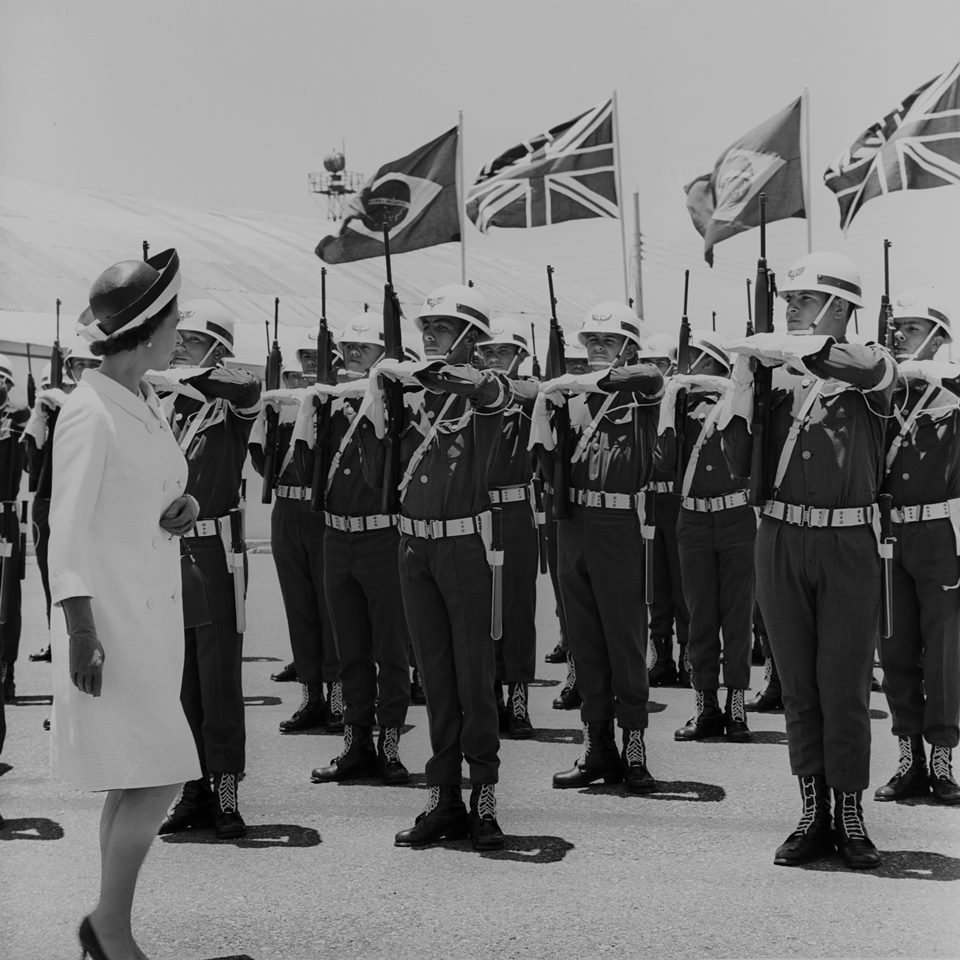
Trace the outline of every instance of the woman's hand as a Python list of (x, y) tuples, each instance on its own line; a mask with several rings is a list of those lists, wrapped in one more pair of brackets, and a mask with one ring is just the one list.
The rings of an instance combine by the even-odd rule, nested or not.
[(89, 597), (73, 597), (62, 600), (69, 638), (69, 671), (71, 680), (78, 689), (87, 694), (97, 697), (101, 694), (103, 669), (105, 653), (98, 639)]
[(159, 523), (162, 529), (177, 536), (182, 536), (192, 529), (199, 515), (199, 505), (195, 498), (189, 495), (185, 495), (175, 499), (161, 517)]

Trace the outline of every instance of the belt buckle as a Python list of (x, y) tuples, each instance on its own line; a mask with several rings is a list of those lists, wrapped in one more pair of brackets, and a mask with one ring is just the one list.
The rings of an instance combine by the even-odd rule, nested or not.
[(362, 532), (364, 529), (363, 517), (346, 517), (346, 527), (349, 532), (353, 533), (358, 532)]
[(829, 526), (832, 510), (825, 508), (818, 508), (807, 506), (805, 508), (807, 525), (811, 527), (821, 528)]
[(434, 520), (430, 521), (424, 521), (428, 531), (427, 536), (433, 539), (442, 538), (446, 532), (445, 523), (441, 520)]

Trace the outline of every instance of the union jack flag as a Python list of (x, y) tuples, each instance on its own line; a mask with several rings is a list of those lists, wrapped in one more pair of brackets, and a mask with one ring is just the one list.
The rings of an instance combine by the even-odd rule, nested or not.
[(482, 233), (492, 227), (533, 227), (577, 219), (599, 217), (618, 218), (613, 103), (611, 99), (578, 116), (508, 150), (484, 166), (467, 196), (467, 214)]
[(920, 87), (903, 100), (891, 113), (865, 131), (848, 150), (834, 161), (824, 174), (824, 183), (836, 194), (840, 209), (842, 229), (846, 232), (855, 215), (867, 201), (890, 192), (930, 188), (960, 183), (960, 62), (952, 68)]

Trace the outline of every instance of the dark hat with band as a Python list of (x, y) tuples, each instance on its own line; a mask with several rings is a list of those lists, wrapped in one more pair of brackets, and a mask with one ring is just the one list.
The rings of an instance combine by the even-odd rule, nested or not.
[(89, 311), (84, 311), (78, 320), (77, 334), (89, 342), (105, 340), (122, 332), (134, 329), (167, 307), (178, 294), (181, 284), (178, 255), (175, 249), (170, 248), (144, 261), (126, 261), (115, 264), (100, 275), (91, 287)]

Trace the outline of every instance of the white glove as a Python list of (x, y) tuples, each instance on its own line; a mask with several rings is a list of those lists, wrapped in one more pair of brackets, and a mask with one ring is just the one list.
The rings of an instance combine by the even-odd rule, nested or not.
[(262, 391), (261, 398), (264, 405), (276, 410), (286, 407), (295, 406), (299, 407), (310, 394), (311, 388), (299, 388), (295, 389), (281, 389)]
[(668, 381), (689, 389), (693, 391), (723, 394), (731, 388), (730, 379), (721, 376), (701, 374), (677, 374)]
[(953, 380), (960, 376), (960, 364), (931, 360), (905, 360), (898, 364), (899, 373), (907, 380), (919, 379), (940, 385), (943, 380)]
[(608, 369), (587, 374), (564, 374), (556, 378), (542, 382), (539, 386), (539, 393), (545, 396), (547, 400), (557, 406), (563, 402), (563, 393), (577, 394), (586, 393), (606, 393), (598, 385), (599, 381), (608, 374)]
[(427, 368), (425, 364), (418, 362), (394, 360), (389, 358), (383, 358), (375, 364), (371, 371), (383, 377), (402, 382), (417, 383), (416, 374)]
[(531, 425), (528, 443), (528, 451), (538, 445), (549, 451), (554, 449), (556, 445), (554, 433), (550, 420), (550, 414), (547, 395), (539, 391), (536, 397), (531, 417)]
[(153, 387), (157, 392), (161, 393), (181, 395), (204, 403), (207, 398), (197, 389), (184, 381), (210, 372), (207, 368), (195, 367), (186, 368), (182, 367), (175, 367), (162, 371), (148, 370), (144, 375), (143, 379)]
[(720, 402), (721, 406), (717, 421), (717, 429), (722, 431), (732, 420), (736, 416), (742, 417), (749, 425), (752, 419), (754, 390), (754, 379), (749, 357), (744, 354), (738, 354), (735, 359), (730, 381), (730, 388)]
[(37, 407), (41, 407), (46, 411), (58, 410), (63, 404), (68, 396), (62, 389), (56, 388), (49, 388), (44, 390), (39, 391), (36, 396), (36, 403)]
[(726, 342), (725, 346), (728, 352), (757, 358), (764, 366), (786, 365), (800, 373), (810, 373), (802, 361), (817, 354), (827, 345), (836, 341), (833, 337), (821, 335), (800, 336), (795, 334), (779, 332), (757, 334)]

